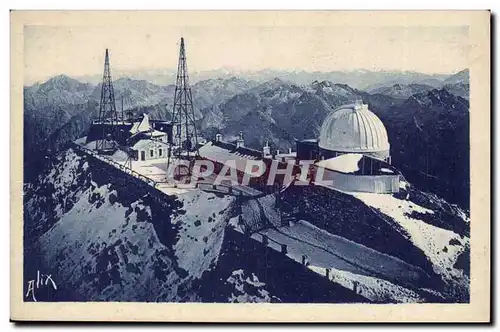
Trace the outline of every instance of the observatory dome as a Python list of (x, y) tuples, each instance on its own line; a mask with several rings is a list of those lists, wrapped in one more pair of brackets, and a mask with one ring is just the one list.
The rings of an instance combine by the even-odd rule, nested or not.
[(349, 105), (345, 105), (338, 108), (327, 116), (322, 125), (318, 142), (320, 148), (326, 150), (347, 153), (361, 153), (375, 156), (383, 159), (388, 157), (390, 146), (388, 140), (387, 132), (381, 120), (373, 113), (368, 109), (368, 105), (360, 103)]

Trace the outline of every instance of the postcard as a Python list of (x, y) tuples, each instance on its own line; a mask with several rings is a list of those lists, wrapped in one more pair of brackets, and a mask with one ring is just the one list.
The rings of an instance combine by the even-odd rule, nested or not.
[(490, 322), (490, 11), (11, 11), (11, 320), (19, 321), (309, 322)]

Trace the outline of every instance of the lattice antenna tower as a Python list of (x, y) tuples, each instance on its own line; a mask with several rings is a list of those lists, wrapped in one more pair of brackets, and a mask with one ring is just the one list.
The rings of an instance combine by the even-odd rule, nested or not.
[(108, 48), (106, 49), (103, 79), (101, 90), (101, 94), (98, 123), (102, 126), (102, 135), (96, 144), (96, 149), (102, 151), (112, 148), (113, 142), (116, 141), (116, 132), (118, 121), (118, 114), (116, 108), (114, 92), (110, 69)]
[(192, 100), (192, 94), (189, 81), (185, 49), (184, 38), (181, 38), (178, 66), (172, 118), (172, 124), (173, 136), (169, 146), (168, 161), (168, 167), (172, 166), (173, 158), (178, 160), (187, 159), (191, 161), (199, 155), (193, 103)]

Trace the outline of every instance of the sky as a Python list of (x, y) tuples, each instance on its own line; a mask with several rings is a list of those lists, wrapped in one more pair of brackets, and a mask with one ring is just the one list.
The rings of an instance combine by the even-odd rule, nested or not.
[(189, 71), (203, 71), (227, 68), (231, 71), (254, 71), (264, 69), (318, 71), (384, 70), (409, 71), (428, 73), (452, 74), (468, 67), (468, 28), (458, 26), (442, 27), (404, 27), (322, 26), (233, 27), (229, 28), (220, 26), (206, 27), (195, 26), (187, 27), (131, 26), (24, 26), (24, 79), (28, 84), (60, 74), (76, 77), (88, 75), (98, 75), (102, 73), (105, 49), (109, 48), (112, 71), (127, 71), (153, 69), (175, 69), (177, 65), (179, 41), (182, 35), (185, 39)]

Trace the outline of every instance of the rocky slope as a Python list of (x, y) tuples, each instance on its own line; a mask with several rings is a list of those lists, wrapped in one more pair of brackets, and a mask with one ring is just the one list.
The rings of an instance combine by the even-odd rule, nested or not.
[(33, 276), (34, 270), (52, 271), (54, 278), (62, 289), (68, 289), (80, 299), (99, 301), (105, 300), (126, 301), (200, 301), (200, 297), (192, 290), (191, 282), (217, 261), (232, 198), (228, 197), (219, 197), (199, 191), (177, 197), (162, 196), (161, 200), (156, 199), (147, 185), (136, 184), (100, 164), (74, 152), (70, 149), (58, 155), (43, 175), (32, 185), (26, 184), (24, 201), (25, 211), (25, 276)]
[(408, 180), (424, 191), (430, 191), (436, 193), (451, 202), (457, 203), (466, 208), (469, 206), (470, 181), (469, 176), (469, 104), (467, 100), (452, 94), (445, 89), (434, 90), (413, 95), (402, 106), (389, 107), (385, 109), (374, 107), (373, 111), (379, 116), (386, 126), (391, 146), (392, 163), (399, 168)]
[[(325, 214), (310, 211), (303, 217), (322, 228), (307, 224), (275, 229), (279, 232), (289, 232), (309, 246), (323, 257), (319, 262), (313, 252), (308, 270), (300, 264), (300, 256), (294, 258), (294, 245), (290, 244), (288, 257), (238, 232), (238, 219), (255, 219), (255, 223), (279, 226), (275, 200), (269, 195), (244, 204), (232, 196), (194, 190), (178, 195), (165, 195), (117, 170), (80, 152), (68, 149), (51, 158), (40, 176), (35, 180), (24, 185), (24, 268), (26, 280), (33, 279), (37, 272), (51, 273), (59, 289), (37, 293), (38, 301), (82, 301), (267, 302), (374, 302), (468, 301), (469, 227), (467, 213), (433, 195), (423, 193), (410, 186), (404, 186), (400, 195), (382, 195), (384, 199), (375, 199), (367, 193), (348, 198), (335, 197), (316, 207), (324, 208), (337, 201), (341, 205)], [(358, 270), (364, 263), (364, 255), (349, 264), (358, 268), (342, 268), (344, 264), (332, 269), (334, 283), (324, 278), (324, 264), (338, 255), (346, 255), (343, 260), (360, 250), (374, 257), (393, 256), (390, 260), (398, 265), (411, 264), (416, 271), (425, 271), (413, 285), (381, 272)], [(336, 252), (333, 256), (321, 248), (332, 239), (338, 243), (330, 248)], [(303, 194), (295, 202), (310, 205), (309, 195)], [(327, 227), (317, 216), (331, 217)], [(363, 295), (356, 294), (350, 288), (356, 283)], [(392, 249), (384, 244), (386, 240), (393, 243)], [(345, 226), (336, 226), (333, 220), (340, 222)]]
[[(315, 300), (310, 293), (297, 294), (297, 289), (315, 288), (307, 276), (317, 277), (324, 287), (316, 301), (337, 302), (368, 301), (343, 287), (329, 283), (314, 273), (305, 271), (275, 251), (264, 255), (277, 257), (266, 262), (266, 266), (247, 264), (242, 266), (241, 254), (248, 251), (256, 255), (266, 249), (253, 250), (253, 241), (248, 240), (230, 244), (227, 234), (229, 221), (237, 216), (235, 209), (235, 197), (196, 190), (181, 194), (168, 196), (153, 189), (144, 183), (81, 153), (68, 149), (54, 156), (40, 176), (33, 182), (24, 184), (24, 273), (26, 281), (35, 278), (38, 272), (51, 274), (58, 288), (36, 292), (36, 301), (75, 301), (222, 302), (302, 302)], [(283, 277), (282, 271), (275, 270), (273, 279), (267, 279), (276, 265), (274, 261), (290, 270), (291, 275), (304, 274), (301, 281)], [(282, 280), (275, 285), (267, 283), (275, 279)]]
[[(406, 182), (402, 182), (399, 194), (342, 193), (319, 186), (290, 186), (283, 192), (283, 199), (296, 209), (299, 217), (331, 233), (399, 259), (417, 268), (413, 270), (417, 277), (408, 284), (401, 275), (393, 279), (388, 276), (380, 279), (398, 284), (410, 290), (420, 297), (426, 298), (430, 296), (430, 301), (451, 301), (468, 302), (469, 291), (470, 220), (467, 212), (456, 205), (450, 204), (435, 195), (422, 192)], [(356, 273), (362, 275), (380, 278), (380, 273), (390, 272), (390, 264), (382, 261), (377, 263), (379, 258), (365, 254), (352, 263), (361, 266), (372, 273)], [(338, 253), (342, 253), (342, 243), (338, 243), (330, 246)], [(342, 255), (347, 258), (355, 249), (351, 248)], [(363, 262), (368, 258), (376, 267), (370, 267), (370, 262)], [(382, 272), (376, 269), (377, 265), (384, 266)], [(317, 235), (312, 238), (321, 238)]]

